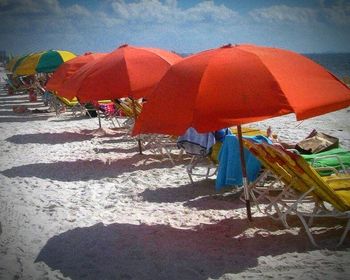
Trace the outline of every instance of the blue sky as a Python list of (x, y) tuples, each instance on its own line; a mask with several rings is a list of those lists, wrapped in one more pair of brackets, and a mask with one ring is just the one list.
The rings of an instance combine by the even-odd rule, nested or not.
[(220, 46), (229, 43), (237, 44), (246, 43), (290, 49), (301, 53), (324, 52), (350, 52), (350, 0), (344, 0), (214, 0), (210, 1), (188, 0), (77, 0), (0, 0), (0, 50), (5, 50), (10, 53), (17, 54), (49, 49), (59, 49), (70, 50), (79, 54), (89, 51), (100, 52), (108, 52), (125, 43), (138, 46), (156, 47), (183, 53), (192, 53)]

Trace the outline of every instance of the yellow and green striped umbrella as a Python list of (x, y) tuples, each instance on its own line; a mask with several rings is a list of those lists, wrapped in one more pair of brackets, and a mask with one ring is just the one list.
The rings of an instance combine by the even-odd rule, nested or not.
[(39, 52), (31, 54), (26, 57), (19, 63), (14, 68), (14, 74), (21, 75), (31, 75), (37, 73), (46, 73), (53, 72), (64, 62), (77, 56), (73, 53), (68, 51), (58, 50), (50, 50), (48, 51)]
[(12, 59), (10, 62), (12, 63), (8, 66), (8, 70), (13, 73), (16, 68), (21, 62), (22, 61), (31, 54), (24, 54), (26, 55), (16, 56), (13, 61)]
[(7, 62), (6, 69), (7, 71), (11, 71), (12, 73), (12, 70), (16, 62), (19, 58), (19, 56), (18, 56), (11, 58), (8, 63)]

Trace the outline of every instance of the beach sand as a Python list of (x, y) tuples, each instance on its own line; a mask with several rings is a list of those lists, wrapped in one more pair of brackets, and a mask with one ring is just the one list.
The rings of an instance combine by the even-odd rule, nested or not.
[[(107, 133), (95, 134), (98, 124), (97, 119), (75, 118), (68, 112), (58, 117), (53, 113), (33, 114), (15, 114), (12, 110), (13, 105), (25, 104), (32, 108), (43, 108), (42, 102), (28, 103), (28, 95), (20, 94), (9, 96), (1, 89), (0, 96), (0, 164), (0, 279), (226, 279), (350, 279), (350, 235), (339, 249), (316, 249), (310, 243), (298, 219), (292, 217), (290, 221), (291, 229), (286, 229), (279, 223), (254, 211), (253, 222), (247, 222), (244, 204), (234, 197), (223, 193), (215, 193), (215, 180), (197, 180), (192, 186), (185, 170), (186, 159), (176, 161), (174, 167), (167, 157), (146, 152), (139, 156), (136, 142), (125, 136), (125, 131), (120, 129), (106, 129), (113, 127), (110, 122), (101, 122)], [(283, 141), (295, 142), (304, 138), (314, 129), (338, 137), (342, 146), (350, 149), (350, 113), (348, 108), (340, 111), (301, 122), (295, 121), (294, 116), (287, 116), (253, 124), (261, 130), (271, 126)], [(330, 230), (322, 230), (318, 234), (326, 244), (335, 244), (341, 233), (335, 226)]]

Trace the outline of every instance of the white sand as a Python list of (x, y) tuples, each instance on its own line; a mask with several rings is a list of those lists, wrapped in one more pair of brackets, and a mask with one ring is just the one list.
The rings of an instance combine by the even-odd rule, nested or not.
[[(342, 247), (336, 250), (313, 248), (296, 218), (291, 220), (291, 229), (287, 230), (279, 223), (257, 213), (250, 224), (245, 217), (245, 206), (237, 199), (215, 193), (214, 180), (199, 181), (192, 187), (184, 168), (186, 161), (178, 161), (174, 167), (167, 158), (147, 152), (143, 155), (138, 155), (136, 142), (125, 140), (122, 130), (109, 130), (107, 135), (95, 136), (91, 134), (98, 126), (97, 119), (73, 118), (69, 112), (58, 118), (53, 114), (16, 114), (12, 112), (12, 105), (26, 104), (34, 108), (42, 108), (40, 103), (28, 103), (26, 95), (7, 96), (2, 90), (0, 96), (0, 163), (0, 279), (248, 279), (350, 279), (350, 263), (349, 236)], [(295, 122), (293, 115), (254, 124), (265, 130), (270, 124), (281, 138), (290, 142), (301, 140), (314, 128), (340, 138), (342, 146), (350, 148), (350, 113), (347, 109), (303, 122)], [(319, 234), (327, 244), (335, 244), (340, 234), (339, 230), (333, 229)], [(104, 128), (111, 127), (110, 123), (103, 121)]]

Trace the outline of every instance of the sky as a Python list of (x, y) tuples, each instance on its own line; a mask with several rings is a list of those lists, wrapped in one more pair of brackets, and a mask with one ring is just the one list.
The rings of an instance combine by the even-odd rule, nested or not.
[(44, 0), (0, 0), (0, 49), (14, 55), (19, 55), (31, 52), (52, 49), (68, 50), (80, 54), (90, 51), (95, 52), (109, 52), (123, 44), (138, 46), (161, 48), (181, 53), (194, 53), (228, 44), (241, 44), (246, 43), (287, 49), (302, 53), (345, 52), (350, 52), (350, 0), (211, 0), (207, 1), (191, 0)]

